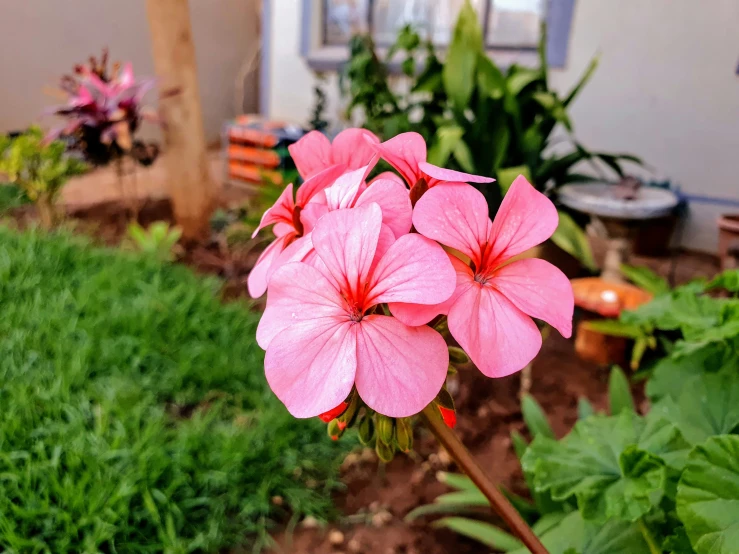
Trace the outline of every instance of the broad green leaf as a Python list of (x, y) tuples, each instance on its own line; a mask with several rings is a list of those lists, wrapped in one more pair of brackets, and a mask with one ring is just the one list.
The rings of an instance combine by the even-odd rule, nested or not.
[(462, 535), (473, 539), (489, 547), (504, 551), (510, 551), (521, 547), (520, 541), (508, 533), (490, 523), (458, 517), (449, 517), (437, 521), (432, 524), (436, 527), (447, 528)]
[(587, 268), (592, 271), (598, 270), (597, 268), (590, 245), (583, 229), (565, 212), (560, 210), (558, 211), (559, 217), (559, 224), (551, 239), (557, 246), (577, 259)]
[(628, 323), (636, 325), (649, 325), (662, 330), (681, 330), (686, 338), (693, 332), (700, 332), (718, 325), (722, 322), (724, 306), (730, 300), (726, 299), (715, 299), (707, 296), (697, 295), (691, 291), (678, 289), (668, 294), (663, 294), (634, 310), (622, 312), (621, 319), (624, 323)]
[(507, 89), (514, 98), (525, 88), (531, 84), (543, 78), (543, 73), (541, 69), (531, 69), (518, 66), (512, 66), (507, 81)]
[(596, 413), (591, 403), (584, 397), (580, 397), (578, 400), (578, 419), (584, 419)]
[(651, 408), (676, 424), (685, 439), (695, 445), (703, 442), (711, 436), (733, 433), (739, 426), (739, 375), (733, 370), (716, 374), (702, 374), (683, 382), (682, 393), (676, 402), (669, 396)]
[(554, 439), (555, 435), (541, 407), (530, 394), (525, 394), (522, 399), (521, 406), (524, 421), (533, 437), (541, 436)]
[[(572, 551), (581, 554), (651, 554), (649, 548), (636, 524), (612, 519), (601, 525), (584, 521), (580, 513), (577, 511), (564, 515), (557, 524), (553, 525), (540, 536), (543, 544), (550, 554), (567, 554)], [(529, 552), (525, 547), (511, 552), (509, 554), (525, 554)]]
[(622, 264), (620, 268), (623, 275), (634, 284), (655, 296), (661, 294), (669, 292), (670, 286), (666, 280), (652, 271), (647, 267)]
[(554, 500), (565, 500), (574, 496), (585, 519), (603, 523), (611, 517), (633, 522), (657, 506), (663, 495), (667, 476), (665, 464), (660, 457), (661, 454), (685, 449), (687, 445), (674, 425), (661, 418), (642, 418), (629, 411), (623, 411), (617, 416), (608, 417), (597, 415), (578, 421), (569, 435), (559, 442), (542, 436), (534, 439), (522, 460), (523, 470), (534, 474), (534, 484), (537, 491), (550, 491)]
[(697, 446), (690, 454), (688, 463), (678, 485), (677, 502), (677, 513), (684, 526), (691, 543), (697, 554), (736, 554), (739, 543), (739, 436), (731, 435), (721, 435), (710, 438), (702, 445)]
[(733, 293), (739, 292), (739, 269), (731, 269), (723, 272), (710, 281), (707, 286), (707, 290), (719, 289), (723, 289)]
[(453, 105), (459, 110), (464, 110), (467, 106), (475, 85), (475, 74), (478, 57), (483, 51), (482, 31), (475, 11), (470, 2), (466, 1), (460, 12), (444, 64), (442, 75), (445, 90)]
[(479, 55), (477, 65), (477, 84), (482, 94), (487, 97), (497, 100), (501, 99), (505, 93), (506, 83), (504, 76), (489, 56), (484, 53)]
[(454, 158), (463, 170), (469, 173), (475, 173), (476, 171), (470, 150), (464, 139), (460, 139), (455, 145), (453, 151)]
[(499, 169), (497, 174), (498, 176), (498, 182), (504, 195), (519, 175), (523, 175), (529, 182), (532, 182), (530, 173), (528, 167), (524, 165), (520, 166)]
[(456, 148), (458, 143), (461, 141), (464, 134), (464, 129), (456, 125), (445, 125), (437, 129), (434, 141), (428, 153), (428, 162), (438, 166), (445, 166), (451, 154)]
[(625, 410), (635, 412), (634, 402), (632, 397), (628, 380), (619, 366), (613, 366), (610, 373), (608, 390), (610, 411), (612, 415), (616, 415)]

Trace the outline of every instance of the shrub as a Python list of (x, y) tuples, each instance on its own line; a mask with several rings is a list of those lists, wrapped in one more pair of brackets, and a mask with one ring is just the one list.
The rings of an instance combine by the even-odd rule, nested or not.
[(0, 487), (0, 548), (7, 552), (83, 552), (148, 553), (211, 552), (249, 540), (258, 548), (266, 539), (265, 530), (275, 518), (308, 514), (325, 518), (331, 511), (330, 491), (336, 486), (336, 462), (342, 446), (325, 440), (325, 428), (318, 422), (294, 420), (268, 390), (262, 371), (262, 355), (253, 338), (258, 317), (241, 304), (220, 305), (217, 281), (197, 278), (185, 267), (162, 265), (149, 257), (98, 249), (63, 234), (45, 235), (32, 231), (19, 234), (0, 227)]

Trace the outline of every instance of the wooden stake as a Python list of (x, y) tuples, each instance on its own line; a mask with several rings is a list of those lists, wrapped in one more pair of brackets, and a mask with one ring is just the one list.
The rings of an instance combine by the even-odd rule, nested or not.
[(194, 45), (192, 35), (188, 0), (147, 0), (147, 9), (155, 68), (159, 82), (160, 98), (159, 107), (163, 123), (166, 151), (162, 159), (167, 165), (168, 186), (177, 223), (182, 229), (184, 238), (192, 240), (204, 237), (208, 232), (209, 219), (217, 197), (217, 186), (210, 180), (197, 76)]

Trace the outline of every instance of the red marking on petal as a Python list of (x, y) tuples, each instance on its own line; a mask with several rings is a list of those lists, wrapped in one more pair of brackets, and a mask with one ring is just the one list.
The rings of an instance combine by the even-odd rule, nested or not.
[[(348, 406), (348, 402), (343, 402), (336, 407), (328, 411), (323, 413), (318, 416), (324, 423), (328, 423), (334, 419), (339, 416), (345, 411)], [(340, 428), (341, 430), (341, 423), (339, 423)], [(347, 425), (344, 423), (344, 427)]]

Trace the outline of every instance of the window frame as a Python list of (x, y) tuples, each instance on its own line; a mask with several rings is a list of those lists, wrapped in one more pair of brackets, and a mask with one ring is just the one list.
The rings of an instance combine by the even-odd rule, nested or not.
[[(318, 72), (339, 71), (348, 58), (348, 48), (344, 45), (325, 45), (325, 26), (323, 22), (323, 15), (326, 8), (326, 0), (302, 0), (300, 53), (310, 68)], [(549, 65), (552, 69), (565, 67), (572, 18), (575, 0), (547, 0), (546, 18), (547, 24), (547, 52)], [(506, 66), (516, 63), (526, 66), (535, 66), (538, 62), (538, 55), (534, 47), (486, 47), (487, 54), (501, 65)], [(483, 36), (486, 36), (490, 3), (486, 2), (483, 14)], [(380, 55), (387, 51), (387, 45), (379, 45), (377, 49)], [(369, 0), (370, 18), (373, 1)], [(445, 52), (445, 47), (438, 47), (439, 52)], [(399, 68), (393, 68), (391, 63), (391, 71)]]

